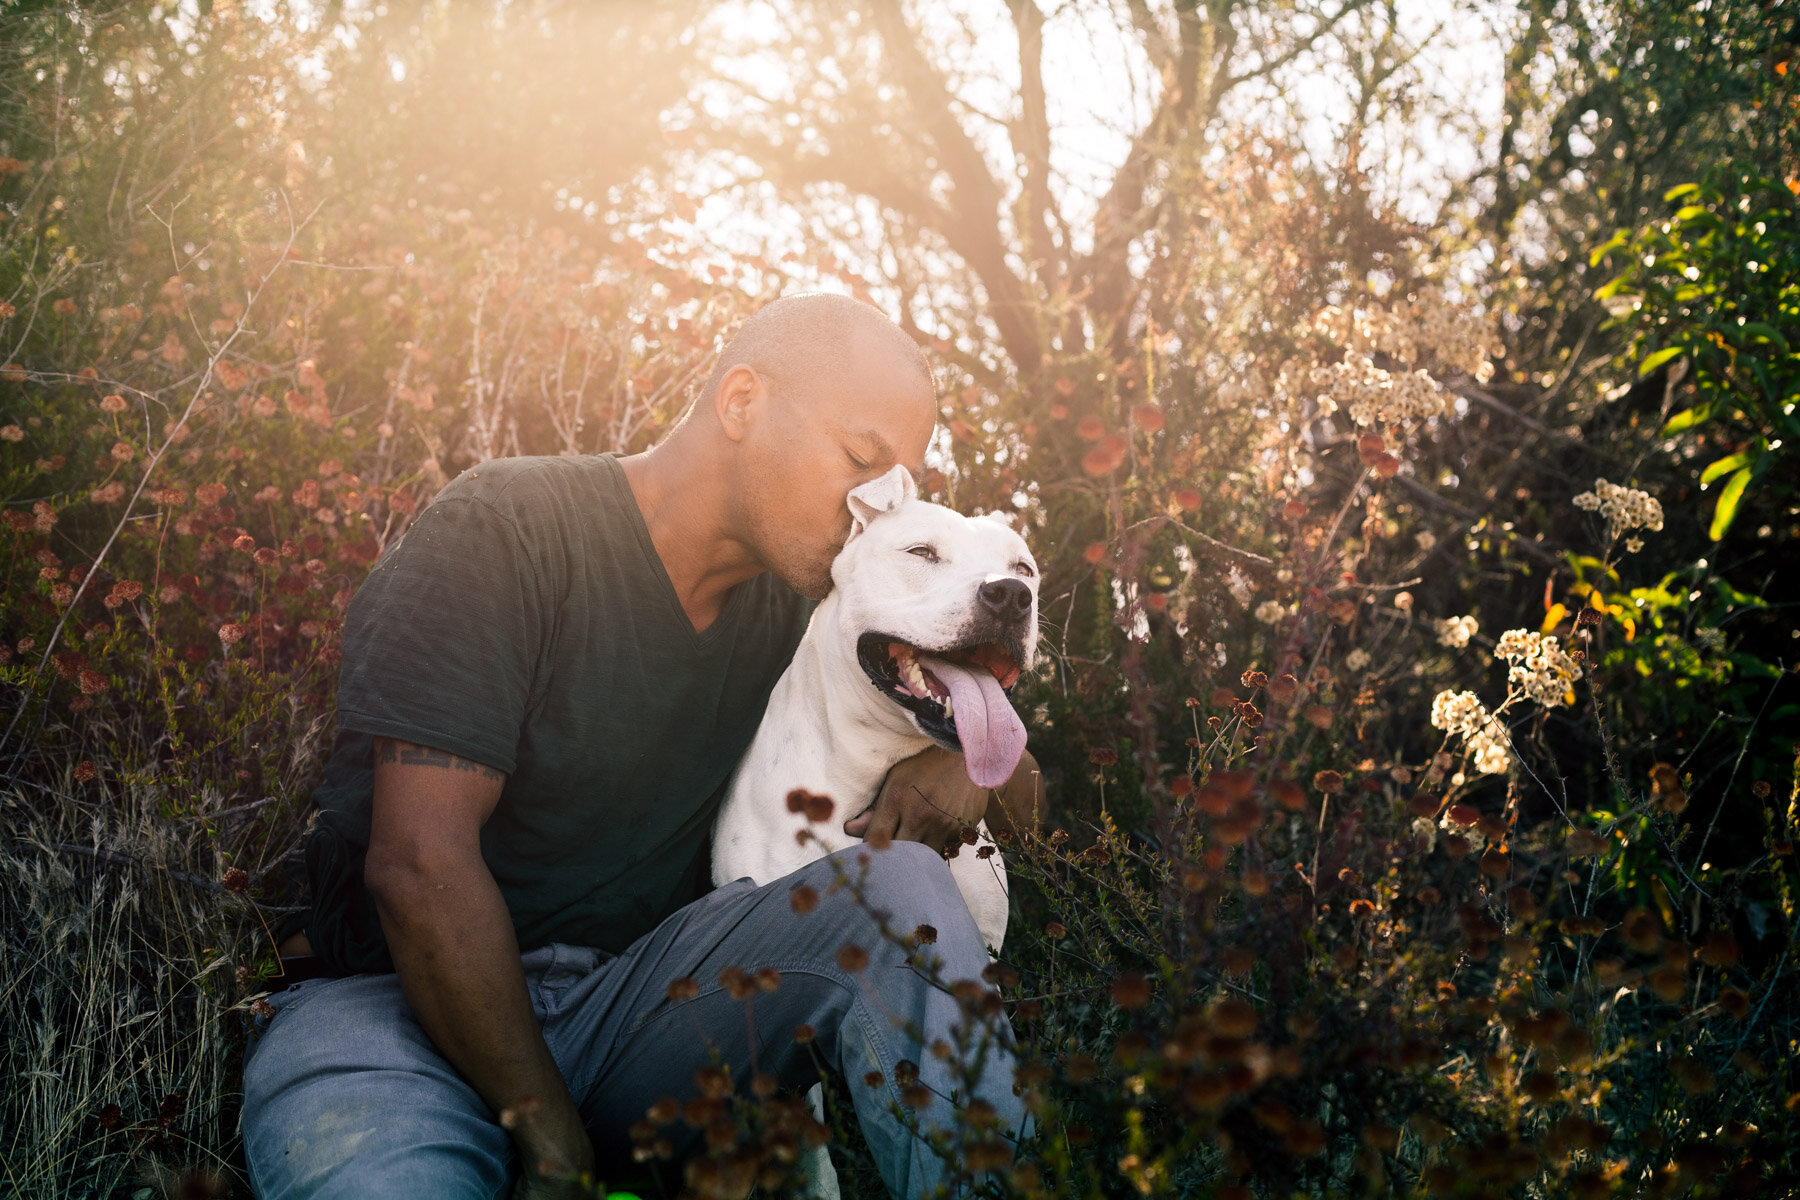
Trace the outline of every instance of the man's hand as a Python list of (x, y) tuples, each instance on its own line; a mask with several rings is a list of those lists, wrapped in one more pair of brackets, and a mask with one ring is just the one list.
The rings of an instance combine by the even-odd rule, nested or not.
[[(933, 746), (893, 766), (873, 804), (843, 823), (844, 833), (869, 840), (872, 834), (885, 833), (894, 840), (918, 841), (940, 849), (956, 839), (963, 824), (976, 825), (988, 810), (991, 792), (969, 781), (962, 755)], [(1004, 792), (1011, 793), (1022, 777), (1028, 778), (1036, 772), (1036, 763), (1027, 753)]]
[(527, 1097), (502, 1114), (502, 1121), (512, 1136), (521, 1156), (521, 1175), (511, 1195), (511, 1200), (591, 1200), (592, 1190), (582, 1184), (583, 1174), (592, 1179), (594, 1167), (592, 1147), (573, 1107), (562, 1103), (548, 1112), (534, 1097)]

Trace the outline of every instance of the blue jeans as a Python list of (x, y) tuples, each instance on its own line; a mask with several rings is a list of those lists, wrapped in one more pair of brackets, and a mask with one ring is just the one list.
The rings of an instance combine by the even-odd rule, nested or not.
[[(882, 853), (848, 849), (761, 888), (742, 878), (681, 909), (618, 956), (556, 943), (523, 955), (527, 985), (547, 1043), (594, 1141), (603, 1177), (613, 1178), (632, 1161), (629, 1130), (659, 1098), (694, 1099), (696, 1070), (720, 1058), (741, 1090), (756, 1070), (774, 1075), (785, 1087), (801, 1089), (818, 1079), (813, 1050), (842, 1071), (881, 1177), (894, 1197), (917, 1197), (938, 1187), (944, 1166), (896, 1114), (913, 1110), (923, 1130), (954, 1128), (955, 1109), (978, 1097), (993, 1106), (1000, 1130), (1017, 1131), (1024, 1120), (1009, 1052), (991, 1047), (972, 1096), (929, 1045), (971, 1028), (957, 999), (926, 982), (847, 891), (828, 892), (840, 868), (898, 933), (933, 925), (943, 981), (977, 979), (989, 958), (943, 859), (922, 844), (898, 842)], [(414, 1017), (394, 974), (305, 981), (268, 998), (275, 1010), (245, 1054), (243, 1133), (255, 1194), (265, 1200), (299, 1197), (492, 1197), (504, 1195), (521, 1170), (509, 1137), (483, 1100), (439, 1053)], [(719, 975), (730, 966), (779, 970), (779, 989), (735, 1000)], [(916, 1110), (901, 1109), (894, 1067), (910, 1059), (933, 1099)], [(821, 895), (815, 911), (796, 914), (789, 891), (807, 883)], [(867, 968), (849, 973), (836, 959), (847, 942), (869, 952)], [(696, 1144), (698, 1133), (679, 1122), (662, 1130), (684, 1151)], [(684, 976), (699, 982), (698, 995), (671, 1003), (667, 987)], [(803, 1023), (817, 1030), (813, 1046), (795, 1045), (794, 1029)]]

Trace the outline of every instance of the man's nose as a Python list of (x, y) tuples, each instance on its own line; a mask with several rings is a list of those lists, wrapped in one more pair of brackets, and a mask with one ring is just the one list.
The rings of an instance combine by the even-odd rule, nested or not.
[(1018, 579), (1008, 578), (988, 581), (980, 586), (977, 593), (983, 606), (996, 616), (1008, 620), (1016, 620), (1030, 613), (1034, 600), (1029, 586)]

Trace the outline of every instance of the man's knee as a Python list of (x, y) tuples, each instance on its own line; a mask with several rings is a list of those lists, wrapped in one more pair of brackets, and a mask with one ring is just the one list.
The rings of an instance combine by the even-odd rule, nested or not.
[(927, 926), (941, 953), (966, 950), (980, 954), (985, 962), (985, 949), (979, 932), (946, 862), (938, 851), (918, 842), (895, 841), (882, 851), (860, 846), (839, 851), (817, 864), (831, 879), (846, 878), (863, 906), (882, 917), (895, 934), (903, 936)]

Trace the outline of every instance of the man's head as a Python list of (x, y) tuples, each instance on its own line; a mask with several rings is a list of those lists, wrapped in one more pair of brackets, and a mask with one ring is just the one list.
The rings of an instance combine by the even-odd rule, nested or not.
[(843, 544), (851, 523), (845, 499), (849, 489), (879, 477), (898, 463), (918, 472), (935, 423), (936, 403), (929, 367), (914, 341), (875, 308), (841, 295), (805, 294), (776, 300), (753, 315), (728, 342), (686, 423), (721, 435), (729, 487), (735, 499), (734, 532), (766, 568), (803, 594), (817, 599), (830, 591), (830, 562)]

